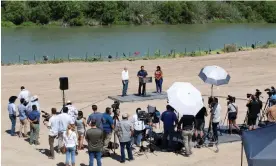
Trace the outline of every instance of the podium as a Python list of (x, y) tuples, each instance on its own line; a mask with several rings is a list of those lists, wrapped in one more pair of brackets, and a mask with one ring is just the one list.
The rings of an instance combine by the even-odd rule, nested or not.
[[(152, 77), (146, 77), (142, 78), (139, 78), (139, 84), (153, 83), (152, 82)], [(148, 97), (146, 94), (146, 86), (145, 89), (144, 96), (142, 97)]]

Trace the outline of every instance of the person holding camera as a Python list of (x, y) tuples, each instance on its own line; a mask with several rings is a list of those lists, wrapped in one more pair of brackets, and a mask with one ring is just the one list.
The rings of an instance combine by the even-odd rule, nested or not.
[(184, 139), (183, 142), (184, 140), (185, 153), (188, 158), (192, 153), (192, 138), (193, 132), (195, 121), (195, 117), (192, 115), (183, 115), (180, 120), (178, 124), (178, 130), (182, 131), (182, 135)]
[(78, 135), (77, 133), (79, 143), (78, 144), (78, 150), (82, 150), (83, 148), (83, 142), (85, 134), (86, 119), (83, 117), (83, 113), (84, 112), (80, 111), (78, 112), (78, 116), (75, 122), (75, 126), (77, 127), (77, 131)]
[(252, 95), (251, 95), (250, 99), (249, 99), (247, 104), (246, 105), (248, 108), (248, 122), (249, 130), (255, 129), (256, 128), (256, 124), (259, 113), (260, 115), (260, 111), (262, 107), (262, 106), (256, 96)]
[(50, 152), (48, 157), (49, 159), (53, 159), (55, 158), (54, 149), (54, 142), (55, 138), (57, 138), (59, 130), (59, 119), (57, 115), (57, 111), (56, 108), (52, 108), (51, 110), (51, 114), (52, 114), (50, 118), (48, 123), (46, 124), (49, 130), (49, 140)]
[[(199, 139), (200, 141), (203, 137), (204, 133), (203, 133), (205, 125), (205, 117), (209, 116), (208, 115), (207, 110), (205, 106), (203, 106), (200, 111), (196, 114), (195, 119), (195, 135), (197, 139), (199, 134), (199, 137), (200, 135)], [(204, 100), (202, 98), (202, 100), (204, 104)]]
[(228, 96), (228, 115), (229, 127), (229, 131), (231, 135), (232, 133), (232, 124), (239, 132), (240, 130), (240, 129), (236, 123), (236, 121), (238, 113), (238, 107), (235, 103), (235, 98), (231, 96)]
[(109, 156), (110, 156), (109, 150), (108, 148), (108, 144), (110, 141), (112, 137), (112, 130), (114, 129), (114, 125), (113, 118), (112, 119), (111, 114), (112, 112), (110, 107), (107, 107), (105, 113), (103, 115), (103, 154)]
[(31, 128), (29, 129), (31, 130), (30, 137), (30, 145), (35, 144), (35, 145), (39, 145), (40, 144), (38, 140), (39, 136), (40, 124), (40, 112), (38, 112), (36, 105), (32, 105), (32, 112), (28, 114), (28, 120), (30, 123)]
[(133, 127), (131, 123), (128, 119), (128, 114), (123, 114), (122, 116), (122, 120), (116, 124), (115, 131), (119, 139), (120, 144), (121, 156), (121, 163), (125, 163), (125, 147), (127, 150), (129, 161), (134, 160), (131, 148), (131, 138), (133, 134)]

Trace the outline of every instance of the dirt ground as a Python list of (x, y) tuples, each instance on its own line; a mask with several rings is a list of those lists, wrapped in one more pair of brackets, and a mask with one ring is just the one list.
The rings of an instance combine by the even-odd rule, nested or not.
[[(24, 139), (16, 137), (12, 137), (5, 131), (10, 129), (11, 123), (8, 117), (8, 113), (7, 109), (8, 99), (11, 95), (18, 95), (21, 86), (23, 85), (34, 95), (38, 95), (42, 110), (49, 111), (53, 107), (60, 109), (62, 105), (62, 96), (59, 87), (59, 77), (64, 76), (69, 77), (69, 90), (66, 91), (66, 99), (70, 99), (77, 108), (83, 108), (85, 116), (92, 112), (89, 105), (96, 102), (101, 113), (114, 102), (106, 98), (110, 95), (117, 95), (121, 94), (121, 72), (125, 66), (129, 68), (130, 78), (129, 89), (128, 93), (137, 93), (137, 79), (136, 74), (142, 64), (151, 76), (152, 76), (157, 65), (161, 66), (164, 73), (164, 80), (163, 87), (166, 91), (175, 81), (186, 82), (190, 82), (196, 87), (205, 95), (210, 94), (210, 85), (205, 84), (198, 76), (200, 69), (207, 65), (217, 65), (222, 67), (230, 73), (231, 79), (229, 84), (214, 88), (214, 95), (225, 96), (229, 94), (238, 98), (246, 98), (246, 93), (254, 93), (257, 88), (263, 91), (265, 88), (275, 85), (276, 79), (276, 72), (275, 68), (276, 58), (276, 49), (268, 49), (247, 52), (241, 52), (200, 57), (192, 57), (176, 59), (171, 59), (140, 61), (129, 62), (129, 61), (110, 62), (94, 63), (68, 63), (58, 64), (7, 66), (2, 67), (2, 115), (1, 119), (2, 149), (2, 164), (6, 166), (24, 165), (53, 166), (58, 165), (65, 161), (65, 156), (56, 154), (56, 160), (50, 160), (38, 149), (48, 149), (48, 129), (41, 123), (40, 139), (41, 145), (37, 146), (30, 146)], [(212, 148), (194, 149), (193, 155), (189, 158), (172, 153), (164, 152), (158, 152), (137, 157), (135, 156), (135, 161), (131, 162), (126, 162), (126, 165), (165, 166), (191, 165), (196, 166), (202, 165), (207, 166), (236, 166), (240, 164), (241, 148), (241, 142), (238, 142), (219, 145), (220, 152), (215, 154)], [(165, 111), (166, 100), (152, 100), (150, 101), (121, 104), (121, 112), (124, 113), (134, 114), (137, 107), (146, 108), (147, 104), (155, 105), (158, 110)], [(242, 100), (236, 100), (239, 108), (238, 122), (242, 123), (244, 119), (246, 111), (246, 101)], [(76, 158), (76, 165), (88, 165), (88, 155), (82, 150)], [(103, 165), (121, 165), (115, 158), (103, 158)], [(221, 115), (221, 119), (225, 118), (226, 110), (226, 100), (222, 98), (219, 101), (223, 109)], [(155, 91), (155, 85), (153, 84), (147, 84), (148, 91)], [(263, 102), (268, 96), (263, 92)], [(15, 128), (19, 131), (19, 119)], [(246, 166), (246, 159), (244, 155), (244, 163)], [(116, 154), (120, 154), (118, 150)]]

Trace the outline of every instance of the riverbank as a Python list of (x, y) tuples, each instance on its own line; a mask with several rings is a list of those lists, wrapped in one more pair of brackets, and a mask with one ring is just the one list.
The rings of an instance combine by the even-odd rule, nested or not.
[(251, 47), (247, 47), (239, 46), (235, 44), (225, 44), (224, 47), (225, 48), (213, 50), (210, 49), (208, 50), (199, 50), (191, 52), (176, 52), (175, 50), (171, 50), (170, 54), (162, 55), (159, 49), (152, 55), (151, 56), (148, 52), (147, 55), (125, 55), (122, 57), (118, 57), (118, 55), (114, 56), (116, 57), (111, 56), (103, 59), (101, 55), (91, 57), (86, 54), (86, 56), (84, 57), (79, 57), (81, 58), (75, 57), (73, 58), (69, 56), (65, 59), (53, 57), (54, 58), (50, 60), (48, 56), (42, 57), (45, 59), (41, 61), (40, 60), (36, 60), (36, 57), (32, 60), (21, 59), (19, 55), (19, 61), (22, 63), (1, 63), (2, 66), (20, 65), (41, 64), (53, 64), (69, 62), (86, 62), (90, 63), (94, 62), (111, 61), (109, 62), (116, 61), (130, 61), (143, 60), (164, 59), (170, 59), (177, 58), (192, 57), (205, 56), (217, 54), (217, 55), (222, 54), (234, 52), (251, 51), (258, 49), (261, 49), (276, 48), (276, 43), (273, 42), (275, 41), (269, 41), (262, 45), (257, 43), (253, 44), (252, 45)]
[[(256, 89), (263, 90), (275, 84), (275, 76), (276, 48), (272, 49), (259, 49), (252, 51), (243, 51), (218, 55), (203, 56), (195, 58), (190, 57), (186, 58), (162, 59), (143, 61), (119, 61), (112, 63), (107, 62), (97, 63), (83, 63), (85, 62), (57, 64), (2, 66), (2, 93), (1, 105), (2, 111), (1, 121), (2, 127), (2, 149), (2, 165), (10, 166), (21, 165), (31, 165), (48, 166), (63, 165), (66, 156), (55, 153), (55, 160), (49, 160), (47, 155), (43, 152), (49, 149), (48, 133), (49, 129), (44, 125), (40, 125), (40, 145), (35, 147), (31, 146), (22, 138), (12, 137), (4, 130), (9, 130), (11, 124), (7, 110), (8, 98), (19, 93), (20, 86), (24, 85), (33, 95), (38, 95), (41, 109), (48, 112), (53, 108), (61, 109), (62, 105), (62, 96), (59, 87), (59, 77), (65, 76), (69, 78), (69, 90), (65, 90), (66, 100), (72, 101), (75, 107), (79, 109), (86, 107), (83, 112), (85, 118), (92, 112), (91, 106), (85, 107), (93, 103), (97, 105), (99, 112), (104, 112), (106, 107), (110, 107), (113, 101), (105, 98), (108, 96), (120, 95), (122, 92), (121, 72), (125, 66), (128, 68), (130, 78), (129, 81), (128, 94), (137, 93), (138, 80), (136, 74), (142, 64), (152, 77), (157, 65), (161, 66), (164, 73), (163, 91), (165, 91), (175, 82), (190, 82), (203, 94), (210, 94), (210, 85), (204, 83), (198, 76), (201, 68), (207, 65), (218, 65), (222, 67), (230, 74), (231, 78), (229, 84), (217, 87), (214, 87), (214, 95), (226, 96), (229, 95), (237, 97), (236, 103), (239, 108), (239, 113), (236, 120), (237, 124), (242, 124), (246, 115), (246, 102), (238, 99), (239, 98), (245, 98), (247, 93), (254, 93)], [(219, 144), (220, 153), (214, 153), (215, 148), (194, 148), (193, 153), (188, 159), (182, 155), (175, 155), (175, 153), (165, 152), (160, 152), (157, 148), (154, 153), (147, 153), (147, 155), (135, 156), (135, 161), (131, 162), (125, 162), (126, 166), (138, 166), (142, 165), (147, 166), (200, 166), (204, 165), (213, 166), (236, 166), (240, 164), (241, 154), (241, 141), (227, 144)], [(148, 105), (156, 106), (156, 108), (162, 112), (166, 109), (167, 100), (149, 100), (149, 101), (126, 103), (121, 103), (120, 108), (121, 114), (128, 113), (131, 117), (135, 112), (136, 108), (146, 109)], [(76, 165), (88, 165), (88, 160), (86, 150), (81, 150), (76, 158)], [(122, 166), (122, 164), (117, 161), (115, 157), (106, 157), (102, 159), (103, 165)], [(227, 101), (220, 99), (221, 111), (221, 117), (224, 118), (227, 112)], [(146, 91), (151, 92), (155, 90), (155, 83), (148, 83)], [(206, 117), (205, 127), (208, 127), (210, 117)], [(245, 153), (242, 165), (247, 165)], [(18, 132), (20, 123), (17, 119), (16, 128)], [(266, 93), (263, 92), (264, 101), (267, 98)], [(204, 97), (206, 105), (209, 98)], [(116, 149), (116, 154), (120, 154), (120, 150)], [(83, 140), (86, 146), (87, 141)], [(16, 105), (20, 102), (16, 100)], [(133, 152), (138, 152), (138, 148)]]

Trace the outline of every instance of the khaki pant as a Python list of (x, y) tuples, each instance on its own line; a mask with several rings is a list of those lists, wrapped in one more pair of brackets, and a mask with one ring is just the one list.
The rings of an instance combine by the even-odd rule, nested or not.
[(109, 152), (108, 145), (112, 137), (112, 132), (110, 133), (103, 132), (103, 145), (104, 143), (103, 148), (103, 152)]
[(59, 151), (63, 146), (64, 145), (63, 138), (63, 132), (59, 132), (58, 135), (58, 145)]
[(56, 137), (57, 136), (50, 136), (49, 134), (49, 140), (50, 152), (49, 157), (55, 157), (54, 152), (54, 141)]
[(182, 135), (184, 139), (184, 141), (185, 153), (189, 155), (193, 152), (191, 151), (192, 147), (192, 140), (193, 130), (184, 130), (182, 131)]
[(23, 120), (20, 120), (20, 130), (19, 131), (21, 137), (22, 135), (22, 131), (24, 127), (24, 134), (23, 132), (24, 136), (27, 136), (27, 128), (28, 120), (26, 119)]
[(31, 128), (30, 139), (30, 144), (37, 144), (40, 142), (38, 141), (40, 128), (39, 124), (31, 124)]

